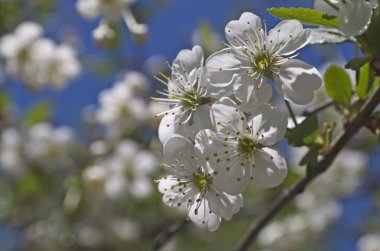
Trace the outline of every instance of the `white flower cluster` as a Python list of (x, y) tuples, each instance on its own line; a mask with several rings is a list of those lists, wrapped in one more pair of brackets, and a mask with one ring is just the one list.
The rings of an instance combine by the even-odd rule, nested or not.
[(191, 50), (181, 50), (171, 66), (172, 76), (158, 79), (168, 87), (162, 94), (163, 98), (152, 98), (158, 102), (169, 105), (170, 109), (157, 115), (164, 115), (159, 127), (159, 136), (163, 146), (164, 160), (162, 164), (170, 173), (158, 181), (159, 190), (163, 195), (163, 202), (170, 207), (186, 205), (189, 218), (196, 224), (212, 231), (219, 227), (221, 218), (228, 220), (239, 211), (243, 204), (242, 194), (252, 181), (259, 186), (267, 188), (279, 185), (287, 175), (287, 163), (275, 146), (284, 136), (287, 124), (287, 116), (282, 110), (267, 104), (273, 93), (268, 81), (273, 81), (278, 94), (286, 100), (299, 104), (305, 104), (312, 101), (315, 90), (320, 87), (322, 81), (319, 72), (313, 67), (299, 60), (293, 59), (297, 55), (296, 51), (306, 45), (310, 39), (310, 31), (294, 20), (282, 22), (268, 32), (263, 28), (259, 17), (251, 13), (243, 13), (239, 20), (234, 20), (228, 23), (225, 30), (228, 43), (227, 48), (213, 54), (204, 62), (202, 47), (196, 46)]
[(149, 81), (141, 72), (132, 71), (125, 74), (124, 78), (118, 81), (109, 89), (103, 90), (99, 95), (99, 100), (100, 106), (95, 115), (96, 121), (100, 124), (105, 126), (110, 136), (116, 137), (126, 134), (130, 134), (139, 130), (142, 123), (146, 122), (150, 115), (146, 113), (147, 109), (147, 103), (143, 97), (145, 92), (149, 91)]
[(79, 74), (81, 70), (81, 65), (77, 58), (75, 51), (69, 46), (64, 44), (56, 45), (52, 40), (41, 37), (43, 33), (43, 29), (39, 24), (32, 22), (24, 22), (17, 27), (13, 33), (4, 35), (0, 40), (0, 55), (4, 58), (6, 63), (5, 68), (8, 73), (14, 77), (20, 79), (33, 89), (39, 89), (45, 86), (51, 86), (55, 88), (63, 88), (68, 82)]
[(342, 31), (348, 36), (355, 36), (363, 34), (367, 30), (372, 18), (372, 10), (378, 6), (378, 0), (315, 0), (315, 9), (323, 10), (329, 14), (333, 15), (338, 17), (339, 21), (339, 26)]
[(100, 158), (93, 166), (86, 168), (83, 174), (83, 179), (88, 186), (97, 192), (100, 190), (106, 197), (113, 200), (117, 200), (128, 194), (135, 198), (144, 198), (151, 194), (153, 186), (149, 176), (154, 170), (158, 163), (157, 159), (153, 153), (146, 150), (141, 150), (137, 142), (130, 139), (127, 139), (120, 142), (115, 148), (114, 152), (104, 158)]
[(48, 170), (52, 168), (63, 167), (67, 165), (70, 160), (70, 155), (72, 152), (74, 144), (74, 134), (70, 128), (62, 126), (54, 129), (50, 124), (44, 123), (33, 125), (27, 132), (20, 131), (14, 128), (7, 128), (1, 133), (0, 152), (0, 169), (11, 175), (20, 175), (29, 167), (40, 167)]
[(123, 18), (130, 32), (134, 35), (137, 40), (143, 40), (147, 35), (148, 31), (148, 27), (144, 24), (137, 23), (136, 19), (130, 9), (130, 5), (136, 1), (134, 0), (78, 0), (76, 6), (79, 13), (85, 18), (89, 19), (93, 19), (100, 16), (104, 17), (97, 28), (94, 30), (92, 35), (96, 42), (97, 42), (101, 45), (106, 45), (114, 38), (115, 34), (114, 30), (110, 26), (110, 24), (119, 21), (120, 18)]

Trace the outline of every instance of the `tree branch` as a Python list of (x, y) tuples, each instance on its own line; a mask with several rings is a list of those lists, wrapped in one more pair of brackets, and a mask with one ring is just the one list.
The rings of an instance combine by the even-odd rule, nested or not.
[(317, 163), (312, 172), (304, 177), (288, 189), (283, 192), (270, 206), (267, 212), (261, 216), (251, 225), (246, 234), (235, 250), (238, 251), (243, 251), (247, 250), (256, 237), (269, 221), (295, 197), (299, 194), (302, 193), (306, 186), (315, 178), (322, 173), (327, 170), (335, 158), (342, 149), (359, 130), (365, 123), (380, 101), (380, 86), (378, 88), (371, 98), (366, 102), (356, 117), (337, 138), (332, 146), (330, 151), (325, 155), (321, 161)]
[(302, 115), (303, 116), (307, 117), (318, 113), (322, 111), (335, 103), (333, 100), (328, 100), (311, 109), (308, 109), (303, 112)]
[(153, 244), (151, 251), (157, 251), (159, 250), (169, 242), (179, 231), (183, 229), (187, 222), (186, 218), (185, 220), (180, 221), (170, 226), (169, 227), (166, 231), (161, 233), (157, 238)]

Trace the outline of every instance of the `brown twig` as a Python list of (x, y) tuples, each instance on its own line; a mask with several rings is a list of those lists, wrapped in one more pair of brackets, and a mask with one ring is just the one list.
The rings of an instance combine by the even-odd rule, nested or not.
[(302, 192), (309, 183), (320, 174), (327, 170), (337, 155), (348, 142), (359, 130), (365, 123), (380, 101), (380, 86), (374, 94), (364, 105), (356, 117), (345, 129), (335, 141), (331, 148), (330, 152), (328, 152), (320, 162), (318, 162), (311, 172), (293, 185), (292, 187), (286, 190), (272, 203), (267, 212), (258, 218), (258, 220), (251, 225), (246, 234), (235, 250), (238, 251), (243, 251), (247, 250), (256, 237), (269, 221), (295, 197)]
[(307, 117), (318, 113), (329, 107), (335, 103), (333, 100), (328, 100), (311, 109), (308, 109), (303, 112), (302, 115), (303, 116)]
[(166, 231), (162, 232), (157, 238), (153, 244), (151, 251), (157, 251), (159, 250), (169, 242), (177, 233), (183, 229), (187, 222), (187, 220), (182, 220), (170, 226), (169, 227)]

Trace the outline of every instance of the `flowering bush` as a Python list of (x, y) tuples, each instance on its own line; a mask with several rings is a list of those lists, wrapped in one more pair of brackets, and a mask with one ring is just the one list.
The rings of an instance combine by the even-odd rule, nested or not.
[[(190, 35), (166, 68), (162, 55), (149, 55), (157, 39), (165, 39), (165, 48), (170, 46), (167, 36), (157, 37), (155, 31), (165, 32), (153, 14), (164, 12), (165, 2), (148, 3), (128, 0), (78, 0), (74, 2), (39, 0), (27, 3), (18, 0), (5, 3), (0, 19), (0, 217), (10, 237), (5, 238), (0, 226), (0, 240), (9, 238), (5, 250), (202, 250), (246, 250), (252, 245), (258, 250), (286, 251), (291, 250), (341, 250), (339, 246), (330, 247), (330, 233), (338, 233), (340, 229), (329, 226), (342, 224), (356, 236), (346, 237), (358, 250), (379, 250), (378, 215), (360, 211), (348, 212), (346, 202), (362, 196), (376, 213), (379, 206), (375, 196), (378, 192), (378, 153), (380, 134), (380, 48), (377, 35), (380, 31), (380, 11), (377, 0), (316, 0), (313, 7), (275, 7), (267, 9), (268, 13), (283, 20), (276, 24), (270, 20), (262, 20), (260, 8), (250, 8), (228, 21), (224, 29), (225, 41), (218, 45), (223, 38), (210, 23), (202, 22)], [(83, 122), (64, 120), (77, 114), (80, 101), (87, 106), (80, 111)], [(53, 7), (62, 7), (63, 16), (56, 19), (51, 15)], [(52, 35), (62, 22), (76, 23)], [(109, 76), (113, 78), (111, 86), (97, 86), (96, 81), (110, 83)], [(251, 6), (270, 6), (271, 2), (259, 1)], [(347, 53), (351, 44), (355, 49), (355, 55)], [(348, 60), (338, 56), (340, 49)], [(326, 66), (321, 68), (316, 57)], [(89, 96), (95, 89), (96, 97)]]

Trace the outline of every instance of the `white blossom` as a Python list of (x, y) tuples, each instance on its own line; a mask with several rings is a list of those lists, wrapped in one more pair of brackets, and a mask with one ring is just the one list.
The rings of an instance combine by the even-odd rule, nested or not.
[[(99, 95), (100, 108), (96, 111), (96, 120), (101, 124), (106, 126), (111, 135), (120, 135), (124, 133), (130, 133), (134, 130), (136, 130), (141, 123), (145, 121), (147, 116), (146, 111), (146, 104), (144, 100), (136, 95), (136, 91), (139, 89), (146, 88), (144, 81), (140, 82), (130, 76), (116, 83), (115, 83), (113, 87), (102, 91)], [(128, 79), (134, 80), (130, 84)]]
[[(37, 74), (44, 60), (40, 60), (38, 64), (33, 56), (37, 54), (35, 50), (38, 46), (38, 45), (50, 43), (45, 40), (40, 40), (44, 29), (39, 24), (31, 22), (24, 22), (17, 27), (13, 33), (4, 35), (0, 41), (0, 55), (4, 57), (6, 61), (6, 71), (10, 74), (21, 79), (34, 87), (40, 87), (44, 81), (39, 81), (40, 76)], [(45, 53), (40, 56), (44, 58), (46, 54)]]
[(99, 26), (92, 31), (92, 36), (96, 43), (101, 46), (107, 47), (115, 37), (116, 35), (115, 31), (105, 22), (102, 22), (98, 25)]
[(76, 4), (76, 8), (81, 15), (86, 18), (91, 19), (95, 18), (100, 15), (104, 16), (107, 19), (111, 21), (117, 21), (121, 16), (121, 11), (125, 8), (129, 7), (135, 0), (112, 0), (108, 1), (102, 0), (78, 0)]
[(194, 138), (197, 132), (202, 129), (211, 128), (210, 109), (211, 105), (219, 95), (215, 90), (215, 88), (211, 88), (210, 83), (205, 80), (205, 70), (203, 66), (204, 61), (202, 48), (198, 46), (194, 46), (191, 50), (181, 50), (171, 66), (172, 72), (171, 77), (164, 80), (158, 79), (167, 86), (167, 90), (163, 92), (159, 91), (157, 92), (163, 95), (163, 98), (153, 98), (155, 101), (169, 105), (169, 110), (156, 115), (165, 115), (162, 120), (159, 127), (159, 136), (162, 143), (163, 143), (174, 134), (178, 134), (192, 138)]
[(130, 5), (136, 1), (134, 0), (78, 0), (76, 4), (77, 11), (85, 18), (89, 19), (93, 19), (101, 15), (103, 18), (98, 28), (94, 31), (93, 36), (97, 41), (102, 43), (104, 42), (108, 43), (109, 37), (115, 35), (110, 32), (109, 28), (101, 24), (110, 22), (115, 23), (122, 18), (130, 32), (131, 32), (137, 42), (143, 42), (146, 40), (148, 33), (148, 26), (137, 22), (135, 17), (130, 8)]
[(157, 160), (154, 154), (146, 150), (142, 150), (136, 142), (132, 140), (122, 140), (116, 147), (113, 153), (102, 159), (98, 160), (96, 164), (87, 168), (83, 174), (83, 178), (86, 184), (91, 188), (102, 191), (107, 198), (114, 200), (119, 199), (126, 195), (130, 195), (136, 198), (144, 198), (150, 195), (153, 188), (153, 184), (149, 176), (155, 169), (158, 164)]
[(55, 47), (50, 59), (49, 60), (49, 65), (47, 69), (48, 74), (48, 78), (47, 82), (53, 86), (57, 88), (62, 88), (67, 82), (71, 80), (75, 77), (78, 76), (81, 71), (81, 65), (77, 57), (76, 53), (69, 45), (62, 44)]
[[(230, 45), (225, 45), (228, 47), (210, 56), (206, 63), (207, 71), (207, 77), (213, 86), (222, 87), (229, 93), (233, 90), (237, 99), (242, 102), (242, 109), (250, 111), (255, 104), (266, 103), (272, 95), (272, 90), (266, 81), (273, 80), (277, 91), (283, 98), (298, 104), (306, 104), (312, 101), (314, 95), (314, 91), (320, 87), (322, 81), (319, 72), (312, 66), (302, 61), (294, 59), (299, 53), (295, 54), (297, 50), (305, 46), (310, 40), (310, 30), (302, 27), (301, 23), (295, 20), (283, 21), (267, 33), (266, 28), (262, 28), (261, 21), (259, 17), (251, 13), (243, 13), (239, 20), (234, 20), (228, 23), (225, 29), (227, 39)], [(239, 81), (233, 81), (235, 76), (239, 76)]]
[(56, 88), (61, 88), (80, 73), (81, 66), (74, 50), (66, 44), (56, 45), (52, 40), (41, 37), (43, 33), (43, 29), (39, 24), (31, 22), (24, 22), (17, 27), (15, 31), (2, 37), (0, 41), (0, 55), (4, 57), (6, 62), (6, 71), (15, 78), (18, 78), (25, 82), (25, 84), (35, 89), (50, 85)]
[(23, 142), (24, 138), (22, 134), (17, 129), (13, 128), (7, 128), (3, 130), (1, 135), (0, 150), (0, 168), (6, 173), (15, 175), (19, 175), (24, 171), (25, 165), (23, 153)]
[(149, 176), (155, 169), (158, 165), (156, 157), (150, 152), (146, 150), (141, 150), (139, 146), (134, 141), (128, 140), (124, 140), (118, 145), (114, 154), (108, 162), (108, 169), (110, 174), (105, 185), (105, 192), (112, 197), (116, 198), (126, 191), (133, 196), (137, 198), (143, 198), (148, 196), (153, 191), (152, 182)]
[(83, 179), (86, 185), (95, 190), (102, 190), (106, 181), (107, 177), (107, 170), (101, 166), (99, 165), (92, 165), (94, 166), (87, 167), (83, 173)]
[(172, 207), (186, 205), (189, 219), (199, 226), (204, 227), (211, 231), (215, 231), (219, 227), (221, 218), (228, 220), (232, 218), (232, 216), (238, 212), (243, 205), (242, 195), (230, 195), (219, 188), (213, 181), (218, 173), (204, 158), (202, 153), (194, 149), (194, 145), (187, 139), (179, 135), (175, 135), (164, 143), (164, 154), (165, 158), (162, 166), (170, 170), (171, 174), (166, 176), (159, 180), (159, 190), (163, 195), (163, 201), (167, 206)]
[(66, 164), (70, 160), (70, 156), (74, 142), (74, 135), (72, 131), (69, 127), (62, 126), (60, 127), (54, 128), (49, 124), (45, 123), (41, 123), (33, 126), (28, 132), (28, 140), (25, 145), (25, 154), (28, 160), (39, 165), (43, 167), (59, 167)]
[(125, 74), (123, 79), (121, 80), (126, 83), (127, 83), (128, 86), (132, 92), (132, 93), (140, 95), (145, 94), (150, 89), (150, 85), (149, 81), (146, 76), (142, 73), (138, 71), (130, 71)]
[(220, 174), (214, 179), (214, 183), (222, 186), (225, 191), (231, 194), (238, 194), (243, 192), (248, 186), (252, 179), (258, 186), (265, 187), (273, 187), (279, 185), (285, 178), (287, 174), (287, 167), (286, 162), (279, 152), (273, 145), (280, 141), (284, 136), (286, 129), (287, 120), (282, 111), (267, 104), (263, 104), (256, 107), (251, 116), (247, 119), (243, 113), (239, 111), (235, 103), (228, 98), (223, 98), (213, 105), (213, 111), (215, 127), (217, 131), (205, 130), (200, 131), (196, 137), (196, 147), (202, 152), (203, 158), (212, 162), (216, 169)]
[(380, 235), (378, 234), (368, 234), (361, 236), (357, 243), (357, 245), (358, 251), (380, 251)]
[[(327, 13), (338, 17), (340, 29), (348, 36), (357, 36), (363, 34), (368, 28), (371, 22), (372, 14), (372, 9), (377, 7), (378, 3), (378, 0), (327, 0), (332, 4), (330, 5), (323, 0), (315, 0), (315, 8), (327, 12)], [(336, 7), (335, 8), (331, 6), (332, 5)]]

